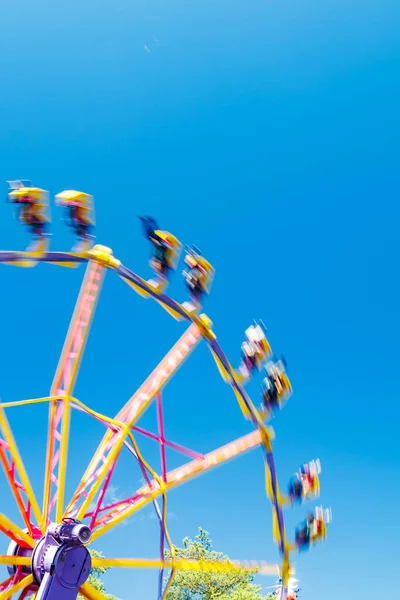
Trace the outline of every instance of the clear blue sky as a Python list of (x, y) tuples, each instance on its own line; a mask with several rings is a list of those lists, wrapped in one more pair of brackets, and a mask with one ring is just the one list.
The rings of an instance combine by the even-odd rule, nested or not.
[[(218, 270), (207, 307), (223, 348), (233, 363), (237, 359), (243, 331), (255, 316), (265, 320), (274, 350), (285, 352), (295, 394), (274, 423), (277, 436), (275, 449), (281, 486), (301, 462), (320, 457), (323, 466), (321, 503), (334, 509), (328, 541), (296, 561), (304, 600), (392, 596), (400, 527), (395, 507), (399, 496), (398, 395), (399, 326), (398, 237), (400, 218), (398, 182), (400, 10), (395, 0), (308, 2), (288, 0), (168, 0), (70, 0), (62, 5), (49, 0), (4, 0), (0, 10), (2, 33), (0, 40), (1, 91), (0, 168), (2, 180), (25, 177), (54, 194), (70, 186), (95, 194), (99, 242), (111, 246), (119, 258), (139, 274), (148, 276), (148, 249), (135, 215), (151, 214), (185, 243), (197, 243)], [(1, 267), (1, 394), (4, 401), (47, 394), (83, 270), (71, 271), (42, 266), (30, 271)], [(112, 416), (184, 330), (154, 303), (140, 299), (112, 274), (108, 273), (76, 393), (82, 401)], [(170, 494), (172, 539), (195, 535), (198, 524), (210, 531), (216, 547), (234, 557), (275, 561), (277, 553), (271, 542), (271, 510), (264, 496), (262, 454), (257, 451)], [(220, 381), (207, 348), (200, 347), (165, 392), (167, 432), (172, 438), (205, 452), (248, 431), (229, 388)], [(44, 407), (10, 413), (10, 419), (36, 489), (41, 490), (47, 413)], [(158, 544), (157, 524), (148, 508), (100, 544), (106, 555), (156, 556)], [(73, 491), (102, 433), (99, 425), (74, 414), (68, 490)], [(107, 589), (123, 598), (154, 599), (157, 573), (114, 572), (107, 575)], [(0, 246), (23, 249), (28, 240), (4, 203), (0, 208)], [(116, 472), (114, 494), (121, 496), (138, 487), (139, 474), (127, 459)], [(53, 249), (66, 249), (72, 242), (54, 207)], [(184, 288), (177, 274), (170, 293), (183, 300)], [(8, 495), (2, 482), (2, 511), (14, 515)], [(304, 508), (288, 515), (289, 530), (304, 516)], [(146, 457), (156, 465), (158, 449), (145, 444)], [(144, 420), (149, 426), (154, 416), (151, 410)], [(257, 402), (258, 388), (250, 387)]]

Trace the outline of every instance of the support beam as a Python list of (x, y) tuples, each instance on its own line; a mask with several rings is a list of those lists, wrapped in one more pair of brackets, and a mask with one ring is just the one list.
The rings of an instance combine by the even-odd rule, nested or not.
[(70, 402), (92, 321), (105, 272), (105, 268), (93, 261), (89, 261), (76, 305), (49, 395), (60, 398), (51, 402), (49, 410), (49, 426), (44, 488), (43, 515), (42, 528), (45, 529), (50, 518), (51, 512), (56, 504), (56, 522), (61, 521), (63, 510), (64, 492), (69, 432), (70, 410)]
[(38, 527), (41, 523), (42, 517), (40, 509), (32, 488), (27, 474), (12, 433), (11, 428), (7, 420), (5, 413), (0, 404), (0, 461), (23, 520), (29, 532), (32, 536), (38, 532)]
[(172, 560), (150, 559), (122, 558), (108, 559), (110, 558), (95, 558), (91, 560), (94, 568), (174, 568), (177, 570), (204, 572), (210, 572), (238, 573), (247, 570), (257, 570), (257, 574), (278, 576), (280, 572), (280, 566), (276, 564), (267, 563), (263, 561), (238, 561), (234, 560), (224, 561), (217, 561), (178, 559)]
[(25, 589), (31, 585), (33, 581), (33, 575), (29, 575), (10, 586), (4, 591), (0, 592), (0, 600), (9, 600), (12, 596), (20, 591)]
[(122, 425), (118, 429), (108, 430), (99, 446), (65, 512), (65, 516), (81, 519), (94, 499), (108, 473), (112, 468), (119, 455), (129, 431), (151, 403), (157, 394), (177, 371), (184, 361), (201, 340), (201, 333), (197, 326), (192, 324), (137, 391), (120, 411), (114, 419)]
[(7, 536), (11, 539), (15, 541), (19, 546), (26, 548), (33, 548), (35, 545), (35, 541), (4, 515), (0, 513), (0, 530)]
[[(204, 459), (198, 459), (191, 461), (167, 474), (165, 487), (165, 491), (178, 486), (184, 482), (204, 473), (208, 470), (258, 446), (261, 444), (261, 436), (259, 431), (255, 431), (251, 433), (225, 445), (205, 455)], [(92, 538), (94, 540), (101, 536), (137, 511), (163, 493), (163, 490), (157, 482), (153, 480), (150, 486), (146, 485), (139, 489), (132, 497), (120, 502), (114, 503), (108, 512), (99, 519), (95, 525)]]

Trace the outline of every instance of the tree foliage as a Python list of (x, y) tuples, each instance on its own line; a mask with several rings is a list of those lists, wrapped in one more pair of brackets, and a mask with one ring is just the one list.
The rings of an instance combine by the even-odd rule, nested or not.
[[(102, 576), (106, 573), (108, 569), (104, 567), (92, 567), (90, 575), (87, 582), (92, 586), (98, 591), (104, 594), (107, 600), (119, 600), (114, 596), (106, 593), (104, 584), (102, 580)], [(94, 550), (89, 550), (92, 558), (100, 558), (103, 556), (102, 553)], [(83, 596), (80, 593), (77, 600), (85, 600)]]
[[(237, 573), (221, 572), (179, 571), (176, 574), (167, 596), (167, 600), (269, 600), (273, 598), (271, 594), (263, 597), (261, 586), (254, 584), (254, 579), (257, 569), (252, 569)], [(224, 561), (229, 560), (227, 556), (213, 549), (212, 541), (207, 531), (199, 528), (199, 532), (195, 539), (184, 538), (182, 548), (175, 547), (175, 554), (176, 558), (200, 561)], [(166, 550), (166, 557), (170, 559), (171, 553)]]

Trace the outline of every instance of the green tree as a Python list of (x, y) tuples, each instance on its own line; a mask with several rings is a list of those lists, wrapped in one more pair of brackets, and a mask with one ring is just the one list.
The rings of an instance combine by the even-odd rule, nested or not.
[[(92, 567), (91, 573), (88, 579), (88, 583), (94, 587), (98, 591), (102, 593), (106, 596), (107, 600), (118, 600), (115, 596), (105, 593), (105, 588), (104, 584), (102, 580), (103, 575), (107, 572), (108, 569), (104, 567)], [(94, 550), (90, 550), (91, 558), (100, 558), (103, 556), (102, 553)], [(80, 593), (78, 596), (78, 600), (85, 600), (83, 596)]]
[[(167, 596), (167, 600), (269, 600), (273, 598), (272, 594), (263, 597), (261, 586), (254, 584), (254, 579), (257, 569), (233, 573), (225, 572), (177, 571)], [(184, 538), (182, 548), (174, 547), (176, 558), (200, 561), (228, 561), (228, 557), (222, 553), (213, 550), (212, 541), (207, 531), (199, 528), (199, 532), (195, 539)], [(171, 557), (170, 551), (166, 551), (166, 559)]]

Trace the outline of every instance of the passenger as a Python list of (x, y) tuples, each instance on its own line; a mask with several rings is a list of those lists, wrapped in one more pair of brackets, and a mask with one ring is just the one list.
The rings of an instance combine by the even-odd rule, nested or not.
[(91, 225), (86, 217), (87, 210), (83, 207), (77, 204), (71, 204), (67, 206), (68, 210), (68, 223), (70, 227), (74, 230), (78, 238), (84, 239), (88, 239)]
[(151, 217), (139, 217), (142, 222), (143, 227), (146, 238), (150, 241), (153, 246), (153, 253), (150, 262), (151, 267), (162, 277), (166, 278), (170, 269), (172, 268), (172, 264), (173, 252), (172, 245), (168, 240), (168, 235), (162, 235), (155, 220)]

